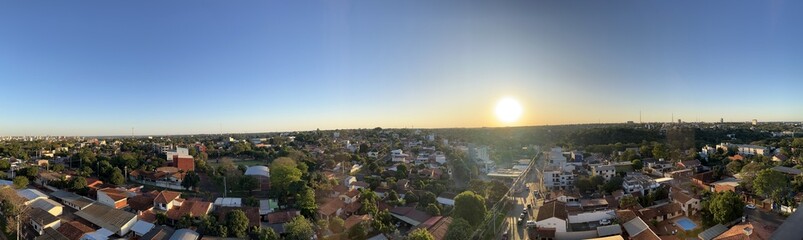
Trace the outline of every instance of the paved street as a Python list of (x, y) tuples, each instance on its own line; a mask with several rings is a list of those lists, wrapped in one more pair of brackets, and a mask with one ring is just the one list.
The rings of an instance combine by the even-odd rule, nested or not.
[(532, 208), (528, 209), (529, 213), (525, 219), (525, 223), (528, 220), (534, 220), (540, 206), (544, 202), (540, 199), (534, 199), (533, 190), (539, 189), (543, 191), (540, 187), (539, 180), (540, 172), (541, 158), (537, 159), (533, 170), (529, 172), (525, 179), (525, 183), (528, 188), (513, 196), (514, 205), (507, 215), (506, 222), (503, 226), (506, 226), (511, 240), (527, 239), (526, 227), (524, 223), (519, 223), (518, 220), (521, 214), (528, 204), (533, 204)]

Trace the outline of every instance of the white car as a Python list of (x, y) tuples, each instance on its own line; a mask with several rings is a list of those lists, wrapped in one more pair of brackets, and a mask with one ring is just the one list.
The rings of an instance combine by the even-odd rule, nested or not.
[(753, 204), (747, 204), (745, 207), (749, 209), (756, 209), (756, 206)]
[(608, 219), (603, 219), (599, 221), (599, 224), (602, 225), (607, 225), (611, 224), (611, 221)]
[(529, 227), (534, 227), (536, 226), (536, 222), (532, 220), (528, 220), (526, 223), (526, 226)]

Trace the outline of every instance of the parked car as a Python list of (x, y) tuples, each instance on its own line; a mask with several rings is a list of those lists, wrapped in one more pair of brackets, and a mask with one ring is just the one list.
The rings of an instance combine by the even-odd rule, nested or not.
[(608, 219), (603, 219), (599, 221), (599, 224), (602, 225), (607, 225), (611, 224), (611, 221)]
[(536, 226), (536, 222), (532, 220), (528, 220), (526, 223), (526, 226), (529, 227), (534, 227)]

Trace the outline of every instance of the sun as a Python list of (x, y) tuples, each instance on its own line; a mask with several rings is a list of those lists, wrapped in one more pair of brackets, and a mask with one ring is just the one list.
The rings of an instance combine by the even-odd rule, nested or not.
[(514, 99), (509, 97), (505, 97), (498, 101), (496, 105), (495, 112), (497, 118), (502, 122), (507, 123), (511, 123), (517, 121), (520, 117), (522, 113), (522, 108), (518, 101)]

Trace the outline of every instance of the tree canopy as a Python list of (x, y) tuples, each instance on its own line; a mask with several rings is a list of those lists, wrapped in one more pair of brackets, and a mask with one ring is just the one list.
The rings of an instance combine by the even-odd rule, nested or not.
[(239, 238), (244, 238), (247, 234), (248, 227), (249, 221), (245, 213), (241, 210), (237, 209), (227, 213), (226, 216), (226, 225), (230, 235), (235, 236)]
[(314, 234), (312, 225), (305, 217), (301, 216), (297, 216), (289, 222), (285, 224), (285, 227), (287, 235), (286, 239), (291, 240), (307, 240), (311, 238)]
[(444, 240), (459, 240), (470, 239), (471, 235), (474, 230), (470, 224), (465, 219), (459, 219), (455, 218), (457, 219), (453, 219), (446, 232), (444, 236)]
[(426, 228), (418, 228), (410, 233), (407, 237), (407, 240), (434, 240), (434, 237), (428, 232)]
[(455, 197), (455, 205), (453, 215), (453, 217), (463, 219), (470, 223), (473, 226), (478, 226), (484, 219), (486, 215), (487, 209), (485, 203), (485, 199), (481, 196), (471, 191), (466, 191), (459, 194)]

